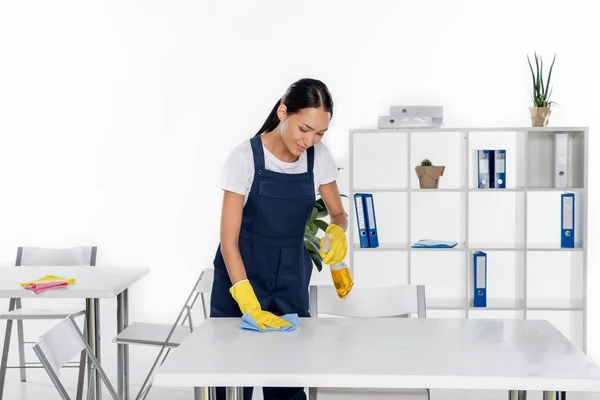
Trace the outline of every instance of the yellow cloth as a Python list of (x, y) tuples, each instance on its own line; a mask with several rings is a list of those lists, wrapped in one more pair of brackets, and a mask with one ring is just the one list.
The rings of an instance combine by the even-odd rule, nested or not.
[(62, 282), (67, 282), (68, 284), (72, 284), (76, 282), (76, 278), (65, 278), (57, 276), (51, 275), (47, 275), (39, 279), (32, 281), (19, 284), (23, 287), (28, 286), (30, 286), (34, 284), (49, 283)]
[(249, 281), (247, 279), (239, 282), (230, 288), (230, 292), (232, 296), (238, 304), (243, 314), (248, 313), (259, 326), (261, 330), (265, 330), (268, 327), (276, 329), (279, 329), (285, 326), (291, 326), (291, 324), (283, 319), (269, 312), (262, 310), (259, 302)]
[[(330, 265), (339, 263), (345, 259), (348, 247), (346, 235), (342, 228), (335, 224), (330, 224), (326, 230), (325, 235), (320, 242), (320, 254), (324, 263)], [(327, 236), (331, 239), (331, 248), (327, 249), (325, 245)]]

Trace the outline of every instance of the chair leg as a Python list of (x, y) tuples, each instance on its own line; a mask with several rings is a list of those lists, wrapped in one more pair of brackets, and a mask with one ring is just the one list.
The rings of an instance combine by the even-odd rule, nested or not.
[[(81, 353), (78, 378), (78, 383), (76, 395), (76, 400), (82, 400), (84, 380), (86, 365), (87, 356), (84, 348)], [(83, 333), (83, 337), (87, 340), (87, 325), (85, 321), (85, 315), (84, 313)]]
[[(17, 326), (18, 348), (19, 354), (20, 376), (21, 382), (26, 382), (26, 366), (24, 346), (24, 324), (23, 320), (17, 320)], [(22, 309), (21, 299), (19, 297), (16, 301), (16, 309)]]
[(84, 379), (86, 363), (86, 358), (87, 358), (85, 350), (81, 351), (80, 361), (78, 379), (78, 383), (77, 387), (76, 398), (78, 400), (82, 400), (83, 392)]
[[(6, 327), (4, 343), (2, 354), (2, 357), (0, 365), (0, 400), (2, 400), (3, 396), (3, 392), (5, 384), (6, 372), (7, 368), (8, 356), (10, 343), (12, 327), (13, 320), (8, 319), (6, 323)], [(9, 311), (13, 311), (15, 304), (15, 299), (10, 299), (9, 307)]]

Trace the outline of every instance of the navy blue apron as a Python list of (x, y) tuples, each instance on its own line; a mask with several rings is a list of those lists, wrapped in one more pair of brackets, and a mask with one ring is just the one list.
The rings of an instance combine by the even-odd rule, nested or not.
[[(262, 309), (278, 315), (296, 313), (301, 317), (309, 317), (309, 284), (313, 267), (311, 258), (305, 248), (304, 241), (305, 228), (310, 218), (315, 201), (314, 178), (313, 168), (314, 162), (314, 147), (307, 148), (307, 173), (287, 174), (266, 170), (262, 141), (260, 136), (255, 136), (251, 140), (255, 170), (253, 183), (243, 212), (239, 240), (239, 248), (248, 278), (253, 287)], [(210, 317), (241, 317), (241, 311), (229, 291), (232, 285), (219, 246), (214, 261), (214, 279), (211, 296)], [(303, 388), (263, 388), (264, 400), (295, 400), (306, 399)], [(244, 399), (251, 399), (253, 388), (244, 388)], [(225, 399), (224, 388), (217, 388), (217, 396), (218, 400)]]

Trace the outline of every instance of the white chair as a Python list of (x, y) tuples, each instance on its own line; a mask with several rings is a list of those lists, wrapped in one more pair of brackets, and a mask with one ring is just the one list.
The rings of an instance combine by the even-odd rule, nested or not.
[[(317, 292), (317, 313), (340, 317), (357, 318), (407, 317), (411, 314), (416, 314), (420, 318), (426, 318), (425, 286), (421, 285), (396, 285), (394, 286), (372, 287), (354, 287), (350, 295), (345, 299), (339, 299), (334, 286), (322, 286), (310, 288)], [(379, 390), (371, 389), (317, 388), (309, 388), (310, 400), (365, 400), (369, 399), (384, 400), (392, 399), (407, 400), (428, 400), (430, 396), (428, 389), (405, 389), (397, 390), (383, 389)]]
[[(106, 386), (113, 400), (120, 400), (116, 392), (78, 327), (72, 316), (68, 316), (44, 334), (34, 346), (33, 349), (57, 390), (64, 400), (70, 400), (68, 393), (59, 378), (60, 369), (79, 353), (87, 354), (93, 367), (98, 371), (102, 380)], [(90, 385), (87, 398), (89, 398), (94, 389), (92, 385)]]
[[(2, 358), (0, 365), (0, 400), (2, 399), (6, 373), (7, 368), (19, 368), (22, 383), (26, 381), (26, 368), (36, 368), (25, 361), (24, 345), (33, 343), (24, 341), (24, 331), (23, 320), (46, 320), (63, 319), (69, 316), (77, 316), (85, 314), (85, 306), (67, 309), (59, 308), (53, 308), (49, 305), (44, 308), (23, 308), (21, 298), (11, 298), (9, 304), (9, 311), (0, 314), (0, 319), (7, 320), (5, 337)], [(94, 266), (96, 261), (97, 247), (92, 246), (61, 249), (34, 247), (18, 247), (15, 267), (37, 266)], [(19, 358), (19, 366), (14, 367), (7, 365), (13, 319), (17, 321), (17, 327)], [(77, 395), (77, 399), (82, 399), (83, 383), (85, 368), (85, 355), (83, 351), (78, 365), (66, 367), (79, 367), (79, 375)]]
[[(214, 269), (205, 269), (200, 275), (179, 314), (176, 320), (173, 324), (148, 323), (140, 322), (134, 322), (117, 335), (113, 341), (119, 344), (126, 345), (143, 345), (160, 347), (160, 350), (139, 391), (136, 400), (141, 400), (145, 399), (151, 388), (150, 380), (153, 373), (161, 358), (160, 365), (165, 361), (171, 349), (178, 347), (189, 335), (193, 331), (194, 327), (192, 319), (192, 310), (198, 298), (201, 297), (202, 309), (204, 319), (208, 318), (205, 296), (210, 293), (212, 286), (214, 275)], [(194, 390), (194, 398), (199, 400), (201, 394), (199, 390)]]

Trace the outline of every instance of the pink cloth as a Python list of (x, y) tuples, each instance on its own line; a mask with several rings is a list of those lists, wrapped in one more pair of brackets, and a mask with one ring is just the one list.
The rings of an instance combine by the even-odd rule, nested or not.
[(25, 289), (28, 289), (33, 291), (37, 294), (39, 294), (49, 290), (57, 289), (69, 286), (67, 282), (52, 282), (50, 283), (38, 283), (28, 286), (25, 287)]

